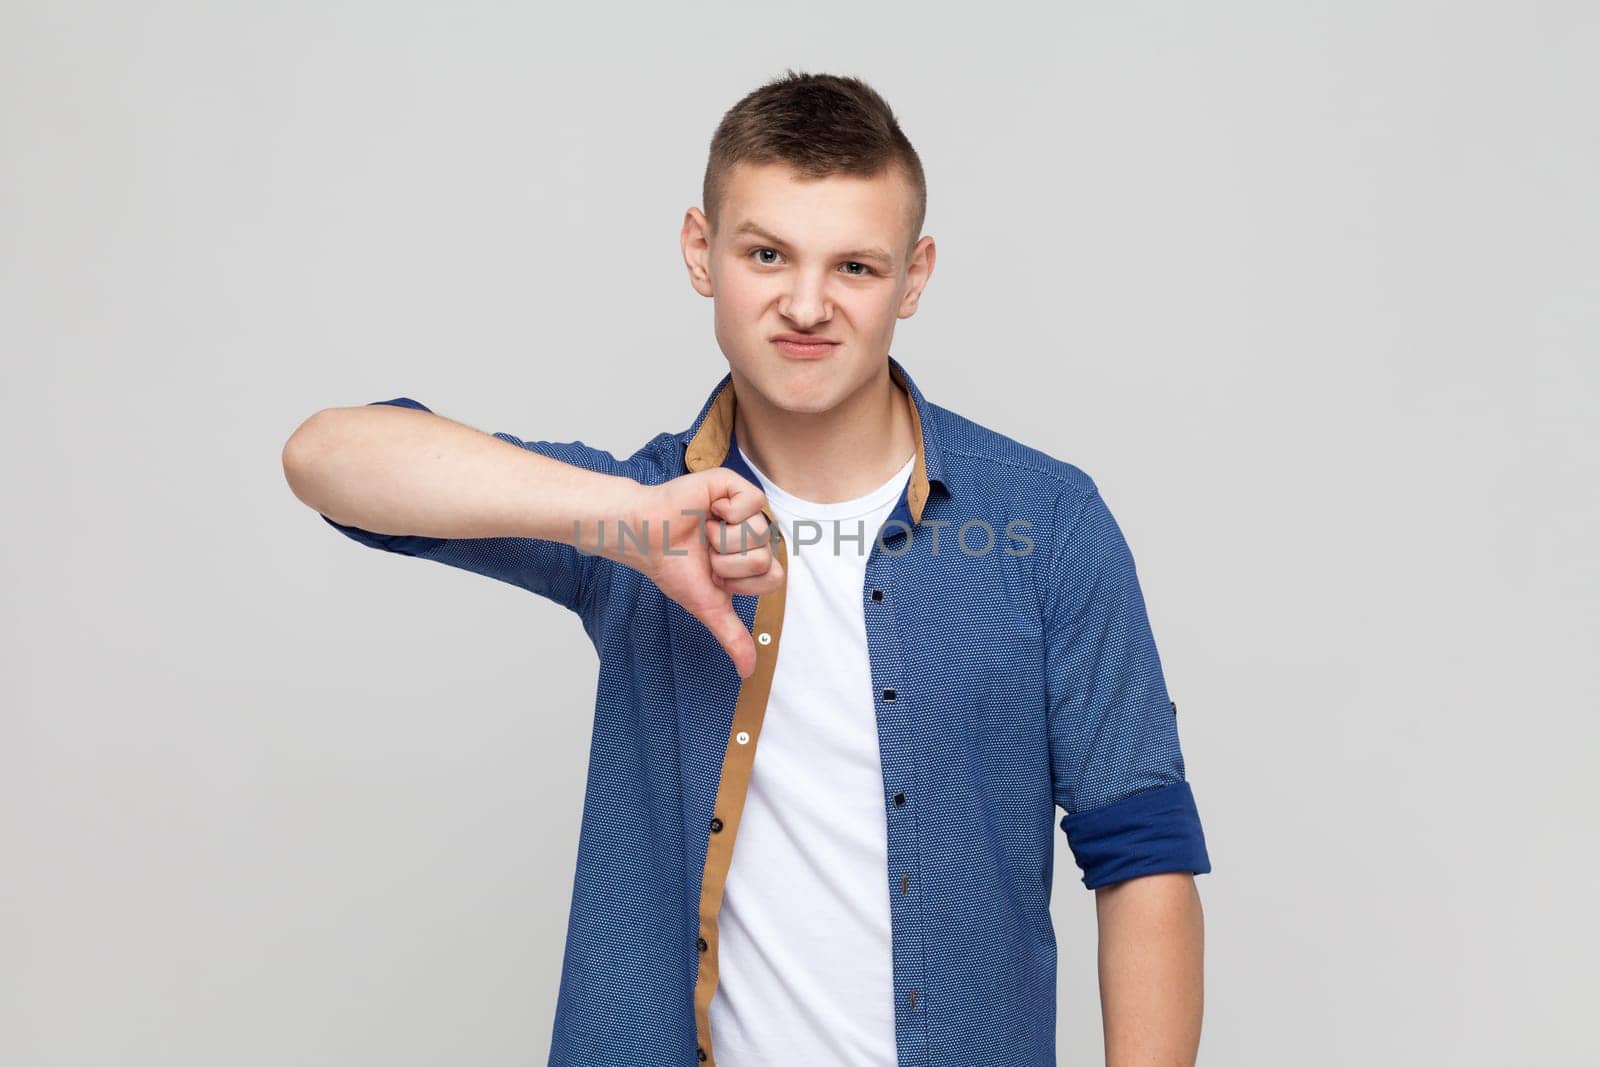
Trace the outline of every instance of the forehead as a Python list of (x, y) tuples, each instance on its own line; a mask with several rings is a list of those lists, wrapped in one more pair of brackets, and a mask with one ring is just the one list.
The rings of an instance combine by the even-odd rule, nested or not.
[(737, 164), (726, 174), (717, 228), (731, 237), (748, 222), (798, 243), (818, 245), (873, 240), (890, 247), (906, 246), (913, 205), (911, 184), (896, 167), (889, 167), (871, 177), (841, 174), (810, 178), (781, 163)]

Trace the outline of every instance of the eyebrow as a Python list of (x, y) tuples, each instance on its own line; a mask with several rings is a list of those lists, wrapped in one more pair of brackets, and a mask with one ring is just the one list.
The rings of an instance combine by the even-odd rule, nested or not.
[[(735, 235), (748, 234), (756, 236), (778, 245), (788, 247), (788, 242), (752, 221), (745, 221), (734, 230)], [(876, 259), (893, 267), (895, 261), (890, 253), (880, 247), (872, 247), (843, 252), (838, 255), (848, 258)]]

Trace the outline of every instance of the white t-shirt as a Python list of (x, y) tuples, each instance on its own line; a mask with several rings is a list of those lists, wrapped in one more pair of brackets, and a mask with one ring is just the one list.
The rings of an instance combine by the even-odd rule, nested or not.
[(774, 484), (740, 451), (756, 475), (786, 541), (788, 581), (780, 650), (719, 914), (719, 983), (709, 1009), (714, 1050), (719, 1067), (896, 1067), (886, 812), (863, 601), (866, 564), (879, 529), (898, 501), (913, 468), (915, 455), (884, 485), (854, 500), (821, 505), (794, 497)]

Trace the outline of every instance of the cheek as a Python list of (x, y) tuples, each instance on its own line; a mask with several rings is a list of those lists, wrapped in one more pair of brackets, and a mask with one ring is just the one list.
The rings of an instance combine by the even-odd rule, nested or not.
[(888, 287), (872, 291), (863, 291), (847, 294), (840, 298), (838, 306), (862, 332), (880, 334), (892, 328), (896, 320), (895, 310), (898, 304), (895, 291)]
[(771, 300), (771, 296), (759, 280), (735, 270), (726, 272), (719, 280), (716, 290), (716, 313), (718, 318), (731, 323), (736, 323), (759, 315)]

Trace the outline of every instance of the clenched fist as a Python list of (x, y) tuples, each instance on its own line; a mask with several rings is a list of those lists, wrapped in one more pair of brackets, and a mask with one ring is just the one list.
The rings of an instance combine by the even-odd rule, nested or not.
[(728, 654), (742, 679), (754, 672), (756, 653), (752, 636), (732, 606), (732, 594), (760, 595), (779, 588), (785, 577), (772, 545), (772, 529), (761, 509), (767, 500), (761, 489), (728, 468), (720, 467), (684, 475), (660, 485), (641, 485), (633, 500), (633, 512), (627, 519), (631, 532), (621, 545), (607, 545), (602, 553), (644, 573), (667, 595), (704, 624)]

